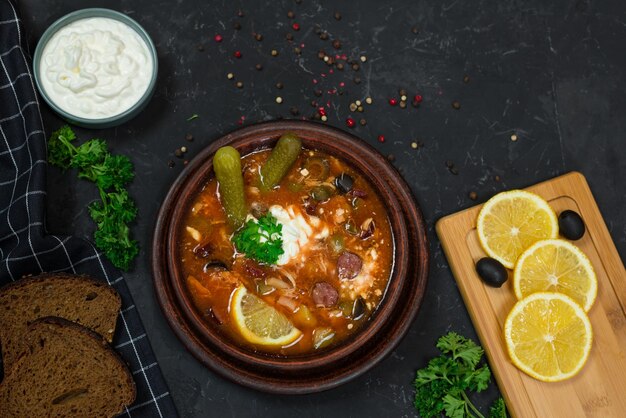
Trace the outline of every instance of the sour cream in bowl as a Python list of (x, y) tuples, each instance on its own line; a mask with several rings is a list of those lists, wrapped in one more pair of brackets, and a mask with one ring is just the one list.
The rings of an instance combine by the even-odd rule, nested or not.
[(35, 81), (44, 100), (60, 115), (74, 124), (87, 127), (102, 128), (118, 125), (134, 117), (145, 107), (152, 95), (156, 82), (158, 63), (154, 45), (144, 29), (136, 22), (124, 14), (108, 9), (84, 9), (66, 15), (51, 25), (38, 43), (34, 58), (34, 69)]

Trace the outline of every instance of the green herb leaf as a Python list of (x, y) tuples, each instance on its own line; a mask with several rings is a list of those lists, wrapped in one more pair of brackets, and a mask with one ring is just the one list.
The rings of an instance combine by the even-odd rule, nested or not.
[(48, 142), (48, 162), (51, 164), (63, 169), (69, 168), (76, 149), (71, 142), (76, 138), (74, 133), (69, 126), (65, 125), (58, 130), (53, 132)]
[(198, 114), (194, 114), (188, 118), (187, 121), (191, 121), (198, 118), (199, 116)]
[(237, 251), (246, 255), (247, 257), (266, 264), (276, 264), (279, 256), (283, 254), (282, 243), (282, 224), (279, 224), (274, 216), (269, 213), (256, 220), (250, 220), (234, 235), (233, 240)]
[(506, 406), (504, 401), (502, 397), (501, 397), (497, 399), (496, 399), (490, 409), (489, 416), (489, 418), (507, 418)]
[(416, 390), (414, 406), (422, 417), (435, 417), (444, 412), (446, 416), (457, 418), (472, 417), (485, 418), (469, 399), (466, 391), (481, 392), (488, 387), (491, 377), (491, 373), (487, 364), (478, 367), (484, 353), (483, 349), (472, 341), (453, 332), (446, 335), (439, 338), (436, 346), (442, 351), (441, 355), (430, 360), (426, 367), (417, 371), (414, 383)]
[(466, 405), (465, 401), (454, 396), (449, 393), (443, 397), (443, 403), (446, 416), (453, 418), (462, 418), (466, 417)]
[(95, 244), (115, 266), (124, 270), (128, 270), (139, 251), (137, 242), (131, 239), (128, 224), (136, 218), (137, 212), (135, 204), (124, 187), (133, 179), (134, 175), (133, 165), (126, 156), (116, 155), (111, 155), (105, 142), (100, 139), (92, 139), (77, 147), (71, 143), (75, 138), (75, 134), (69, 126), (65, 126), (53, 133), (48, 143), (49, 156), (48, 160), (51, 164), (64, 169), (75, 167), (78, 171), (78, 177), (94, 182), (98, 188), (101, 200), (91, 203), (88, 208), (91, 217), (97, 225), (97, 229), (94, 234)]

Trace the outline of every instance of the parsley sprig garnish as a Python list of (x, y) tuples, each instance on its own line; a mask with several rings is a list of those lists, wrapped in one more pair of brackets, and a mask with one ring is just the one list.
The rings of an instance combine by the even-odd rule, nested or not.
[(88, 207), (90, 215), (97, 225), (97, 229), (94, 234), (95, 244), (115, 266), (124, 270), (128, 270), (132, 261), (139, 252), (137, 241), (130, 239), (128, 224), (136, 218), (137, 210), (134, 202), (130, 197), (125, 187), (134, 177), (133, 165), (126, 156), (110, 154), (105, 142), (100, 139), (92, 139), (76, 147), (72, 142), (77, 138), (71, 127), (65, 125), (52, 134), (48, 142), (48, 162), (62, 169), (77, 168), (79, 177), (94, 182), (98, 188), (101, 200), (91, 203)]
[(283, 242), (282, 237), (282, 224), (278, 223), (275, 217), (269, 213), (256, 220), (250, 219), (245, 224), (233, 237), (233, 241), (238, 252), (245, 254), (247, 257), (267, 264), (276, 264), (280, 255), (284, 252), (282, 246)]
[[(469, 399), (467, 391), (480, 392), (486, 389), (490, 383), (491, 373), (486, 363), (479, 367), (484, 350), (472, 341), (453, 332), (446, 335), (439, 338), (436, 346), (443, 354), (430, 360), (425, 368), (418, 370), (414, 384), (416, 389), (415, 400), (414, 404), (421, 417), (437, 417), (444, 413), (447, 417), (458, 418), (472, 417), (484, 418), (484, 416)], [(491, 409), (489, 417), (494, 418), (506, 418), (506, 408), (501, 397)]]

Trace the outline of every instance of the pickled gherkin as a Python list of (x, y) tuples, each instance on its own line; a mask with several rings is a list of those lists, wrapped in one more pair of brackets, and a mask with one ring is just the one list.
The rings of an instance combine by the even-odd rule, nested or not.
[(302, 144), (300, 139), (294, 134), (288, 133), (281, 136), (266, 162), (261, 169), (261, 184), (263, 189), (267, 191), (277, 186), (298, 157), (301, 150)]
[(227, 216), (228, 222), (234, 229), (238, 229), (244, 223), (247, 213), (240, 154), (235, 148), (228, 146), (219, 148), (213, 159), (213, 166), (219, 187), (220, 200)]

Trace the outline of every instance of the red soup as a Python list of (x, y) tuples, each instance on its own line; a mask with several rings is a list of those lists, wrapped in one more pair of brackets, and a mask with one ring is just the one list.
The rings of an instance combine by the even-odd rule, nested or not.
[(203, 317), (240, 345), (256, 351), (286, 356), (306, 354), (326, 349), (344, 341), (366, 324), (383, 299), (393, 267), (393, 239), (385, 207), (367, 180), (343, 161), (319, 151), (303, 149), (277, 185), (269, 190), (260, 187), (261, 170), (272, 150), (263, 150), (244, 156), (241, 161), (247, 216), (244, 225), (234, 228), (229, 221), (221, 201), (224, 197), (217, 180), (213, 177), (195, 197), (182, 224), (179, 252), (187, 288), (198, 311)]

